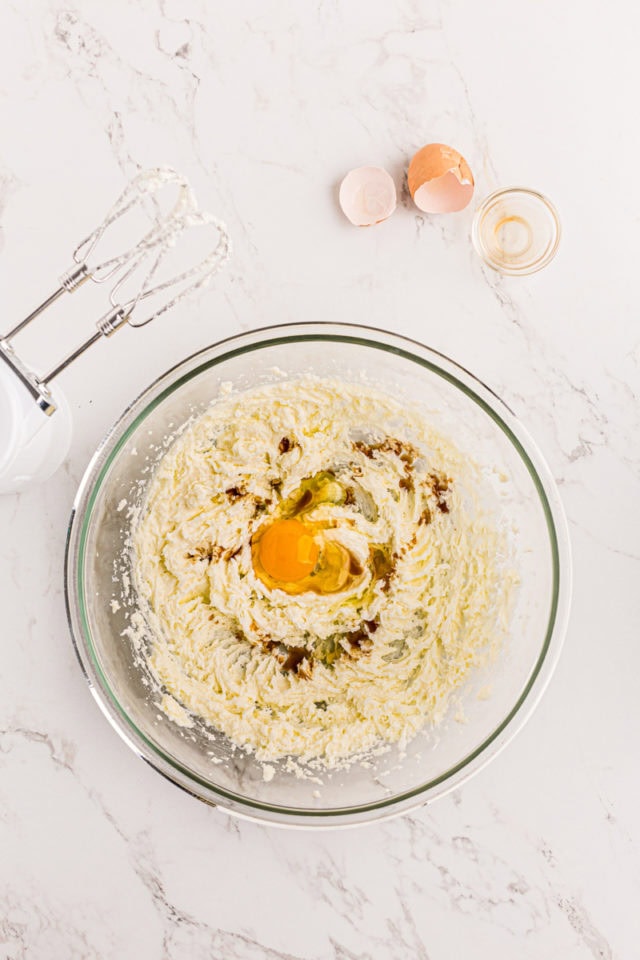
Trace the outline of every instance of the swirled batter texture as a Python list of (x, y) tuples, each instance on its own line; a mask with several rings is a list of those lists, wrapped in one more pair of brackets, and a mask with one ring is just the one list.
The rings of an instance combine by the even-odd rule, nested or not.
[(480, 512), (473, 492), (479, 480), (474, 467), (416, 411), (407, 410), (388, 396), (368, 387), (329, 380), (309, 378), (270, 385), (218, 400), (183, 432), (158, 465), (134, 540), (136, 578), (153, 638), (149, 664), (162, 685), (187, 709), (263, 760), (289, 756), (332, 763), (386, 742), (406, 741), (426, 723), (441, 718), (451, 694), (496, 637), (497, 614), (505, 601), (499, 566), (500, 540), (494, 527)]

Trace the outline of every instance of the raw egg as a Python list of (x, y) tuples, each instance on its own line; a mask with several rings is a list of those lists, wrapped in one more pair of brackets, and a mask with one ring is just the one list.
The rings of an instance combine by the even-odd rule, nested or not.
[(352, 531), (351, 521), (341, 513), (335, 518), (312, 516), (318, 507), (344, 507), (370, 515), (371, 506), (365, 498), (357, 496), (352, 485), (345, 485), (330, 471), (322, 471), (302, 481), (299, 487), (281, 502), (277, 515), (267, 520), (256, 530), (251, 539), (252, 562), (255, 574), (267, 588), (281, 590), (293, 596), (308, 592), (325, 595), (349, 589), (369, 575), (371, 591), (381, 582), (383, 591), (388, 590), (395, 563), (390, 544), (368, 543), (360, 559), (348, 545), (347, 531)]
[(413, 157), (409, 165), (407, 178), (409, 190), (416, 206), (425, 213), (444, 213), (460, 211), (468, 205), (473, 195), (474, 181), (471, 170), (467, 162), (458, 151), (451, 147), (440, 143), (432, 143), (421, 148)]
[(369, 166), (352, 169), (341, 182), (339, 193), (339, 202), (342, 210), (351, 223), (358, 226), (370, 226), (385, 220), (396, 210), (396, 188), (391, 176), (384, 168)]
[(279, 589), (293, 595), (309, 592), (320, 594), (331, 594), (344, 589), (362, 576), (363, 569), (345, 546), (324, 534), (328, 525), (324, 522), (304, 522), (294, 519), (276, 519), (260, 528), (252, 539), (252, 560), (255, 574), (269, 589)]
[(253, 567), (257, 577), (270, 589), (279, 589), (293, 595), (308, 592), (331, 594), (347, 588), (364, 575), (363, 567), (344, 544), (339, 542), (331, 531), (335, 530), (336, 522), (330, 519), (316, 520), (309, 519), (308, 514), (321, 505), (343, 505), (347, 498), (346, 490), (330, 471), (323, 471), (302, 481), (301, 486), (282, 502), (278, 516), (262, 525), (254, 534), (251, 541)]
[(319, 550), (312, 533), (303, 522), (293, 519), (279, 519), (267, 526), (257, 542), (257, 558), (260, 565), (269, 578), (279, 582), (299, 582), (315, 568)]

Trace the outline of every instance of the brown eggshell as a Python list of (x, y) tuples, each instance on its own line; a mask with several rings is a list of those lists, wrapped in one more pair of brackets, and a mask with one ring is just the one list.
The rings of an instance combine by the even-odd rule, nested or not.
[(410, 163), (407, 176), (409, 191), (418, 208), (427, 213), (436, 213), (457, 212), (467, 206), (473, 196), (474, 186), (474, 179), (469, 165), (459, 152), (450, 146), (434, 142), (422, 148), (415, 154)]

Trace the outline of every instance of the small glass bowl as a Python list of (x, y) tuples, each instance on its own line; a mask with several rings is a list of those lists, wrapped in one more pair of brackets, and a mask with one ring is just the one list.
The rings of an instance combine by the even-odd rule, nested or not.
[(559, 244), (561, 231), (559, 217), (553, 205), (544, 195), (526, 188), (508, 188), (494, 192), (485, 199), (475, 214), (472, 227), (472, 240), (475, 250), (487, 265), (506, 275), (526, 275), (534, 273), (546, 266), (553, 259)]

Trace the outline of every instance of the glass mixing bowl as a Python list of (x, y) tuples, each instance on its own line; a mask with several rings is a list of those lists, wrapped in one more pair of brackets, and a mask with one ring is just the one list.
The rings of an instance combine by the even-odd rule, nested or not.
[[(66, 595), (69, 621), (78, 656), (97, 702), (114, 727), (131, 748), (165, 776), (194, 795), (235, 814), (273, 823), (303, 826), (339, 826), (378, 819), (417, 807), (458, 786), (495, 756), (523, 725), (539, 700), (556, 664), (566, 627), (570, 592), (570, 561), (567, 528), (560, 500), (548, 467), (513, 413), (495, 394), (460, 366), (431, 349), (389, 332), (342, 324), (296, 324), (259, 330), (220, 342), (190, 357), (157, 380), (124, 413), (93, 456), (77, 494), (70, 523), (66, 560)], [(156, 464), (177, 427), (206, 408), (224, 382), (241, 389), (309, 373), (357, 382), (364, 371), (369, 383), (409, 405), (424, 410), (432, 424), (495, 477), (495, 513), (513, 529), (520, 583), (504, 646), (496, 660), (469, 676), (444, 720), (434, 728), (427, 727), (410, 742), (403, 755), (396, 746), (366, 767), (356, 765), (321, 776), (322, 784), (297, 777), (279, 760), (273, 780), (265, 782), (262, 764), (231, 745), (224, 735), (174, 722), (162, 710), (125, 632), (136, 605), (135, 592), (126, 588), (132, 576), (127, 545), (132, 521), (125, 505), (142, 502)]]

